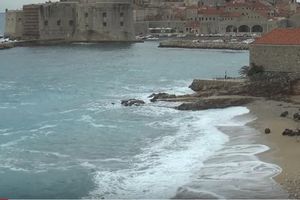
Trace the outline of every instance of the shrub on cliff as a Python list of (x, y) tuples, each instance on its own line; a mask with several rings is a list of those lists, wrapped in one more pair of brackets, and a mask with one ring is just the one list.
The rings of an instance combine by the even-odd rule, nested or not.
[(240, 69), (239, 74), (244, 77), (252, 77), (253, 75), (262, 74), (264, 72), (264, 68), (261, 66), (257, 65), (253, 63), (252, 62), (250, 66), (244, 66)]

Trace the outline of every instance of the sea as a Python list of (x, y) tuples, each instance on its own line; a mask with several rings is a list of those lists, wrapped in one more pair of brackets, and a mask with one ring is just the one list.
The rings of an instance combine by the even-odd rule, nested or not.
[[(113, 199), (117, 198), (152, 199), (187, 198), (285, 198), (286, 193), (271, 179), (282, 171), (277, 165), (260, 160), (256, 155), (269, 150), (267, 146), (258, 143), (259, 133), (247, 124), (255, 119), (246, 107), (235, 107), (192, 112), (174, 110), (174, 103), (150, 103), (148, 96), (153, 93), (166, 92), (173, 94), (188, 94), (193, 92), (188, 88), (194, 78), (210, 79), (224, 76), (225, 72), (230, 76), (238, 76), (239, 67), (248, 64), (249, 51), (178, 49), (158, 48), (157, 41), (131, 44), (118, 43), (92, 44), (80, 43), (68, 45), (29, 47), (21, 47), (0, 51), (0, 196), (4, 198), (23, 199), (81, 199)], [(143, 99), (147, 104), (139, 107), (123, 107), (119, 102), (131, 98)]]

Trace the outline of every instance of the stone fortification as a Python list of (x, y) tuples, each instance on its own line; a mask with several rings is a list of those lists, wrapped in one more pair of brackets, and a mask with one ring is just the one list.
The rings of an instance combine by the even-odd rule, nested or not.
[(24, 5), (22, 11), (6, 11), (6, 25), (5, 36), (25, 40), (53, 40), (76, 41), (131, 41), (135, 39), (134, 35), (133, 18), (133, 11), (132, 2), (129, 0), (61, 0), (60, 2)]
[(300, 72), (300, 46), (298, 45), (251, 45), (250, 48), (250, 63), (254, 63), (254, 64), (259, 66), (263, 66), (263, 67), (265, 71), (286, 72)]

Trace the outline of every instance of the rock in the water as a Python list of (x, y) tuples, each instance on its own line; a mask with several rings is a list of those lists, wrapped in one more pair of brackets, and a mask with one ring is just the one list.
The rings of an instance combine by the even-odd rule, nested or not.
[(151, 98), (150, 102), (151, 100), (151, 102), (155, 102), (160, 99), (165, 99), (176, 98), (176, 95), (173, 94), (173, 95), (166, 93), (154, 93), (147, 98)]
[(286, 111), (280, 114), (282, 115), (279, 116), (283, 117), (287, 117), (289, 113), (290, 112)]
[(270, 134), (271, 132), (272, 131), (268, 128), (265, 129), (265, 134)]
[(121, 103), (122, 105), (127, 106), (134, 106), (132, 105), (136, 106), (140, 106), (146, 103), (142, 100), (134, 99), (129, 99), (127, 100), (122, 100)]

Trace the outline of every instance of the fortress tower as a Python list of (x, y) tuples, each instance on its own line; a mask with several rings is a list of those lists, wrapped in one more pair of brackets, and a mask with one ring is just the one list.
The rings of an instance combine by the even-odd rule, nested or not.
[(133, 13), (133, 5), (132, 0), (62, 0), (59, 2), (48, 2), (41, 4), (23, 5), (23, 11), (7, 11), (6, 16), (6, 29), (5, 36), (12, 38), (15, 38), (29, 40), (55, 40), (97, 42), (106, 41), (132, 41), (136, 38), (134, 36)]

